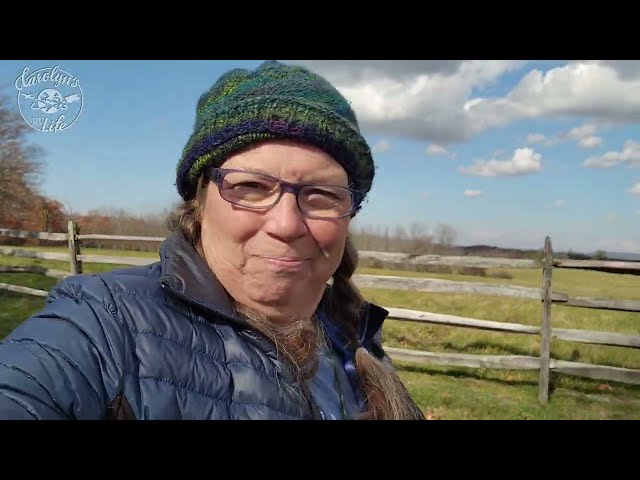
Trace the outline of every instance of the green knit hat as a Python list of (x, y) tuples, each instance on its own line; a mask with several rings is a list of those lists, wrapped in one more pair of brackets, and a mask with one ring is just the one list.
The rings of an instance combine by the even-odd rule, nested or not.
[(371, 187), (375, 169), (369, 146), (360, 133), (357, 119), (348, 102), (327, 80), (300, 66), (287, 65), (274, 61), (263, 62), (254, 72), (243, 69), (234, 69), (222, 75), (212, 87), (200, 97), (197, 105), (195, 127), (184, 149), (177, 167), (177, 189), (183, 199), (190, 200), (195, 196), (198, 179), (205, 166), (219, 166), (233, 153), (251, 144), (270, 139), (292, 138), (317, 146), (332, 156), (347, 172), (351, 187), (361, 192), (357, 199), (357, 204), (362, 201)]

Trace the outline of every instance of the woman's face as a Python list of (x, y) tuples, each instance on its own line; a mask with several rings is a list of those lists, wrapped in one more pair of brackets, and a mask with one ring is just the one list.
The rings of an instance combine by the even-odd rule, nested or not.
[[(222, 198), (216, 185), (211, 182), (207, 188), (201, 231), (203, 251), (211, 269), (232, 297), (241, 304), (259, 311), (275, 322), (288, 322), (295, 318), (310, 318), (321, 298), (326, 283), (338, 267), (343, 254), (349, 226), (349, 217), (338, 219), (307, 219), (299, 209), (294, 194), (284, 193), (277, 204), (269, 210), (250, 210), (230, 203)], [(287, 141), (272, 141), (257, 146), (228, 158), (221, 168), (257, 171), (290, 182), (345, 186), (349, 184), (346, 172), (330, 155), (314, 147)]]

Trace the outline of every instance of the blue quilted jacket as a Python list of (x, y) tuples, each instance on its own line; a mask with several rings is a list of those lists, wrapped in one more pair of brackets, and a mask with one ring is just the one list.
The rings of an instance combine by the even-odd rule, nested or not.
[[(66, 279), (51, 290), (44, 309), (23, 323), (0, 343), (0, 419), (311, 419), (321, 417), (307, 386), (296, 383), (286, 363), (277, 356), (274, 345), (233, 314), (227, 294), (195, 250), (179, 236), (171, 236), (162, 244), (159, 262), (145, 267), (134, 267), (96, 275), (82, 275)], [(381, 325), (388, 311), (369, 303), (359, 329), (360, 340), (376, 357), (385, 358), (379, 339)], [(319, 315), (327, 323), (330, 345), (339, 355), (354, 387), (358, 391), (353, 365), (353, 351), (348, 347), (344, 333), (324, 315)]]

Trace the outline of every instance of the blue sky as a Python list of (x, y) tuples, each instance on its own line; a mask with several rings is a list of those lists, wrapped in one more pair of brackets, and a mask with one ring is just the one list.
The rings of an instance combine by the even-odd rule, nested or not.
[[(368, 61), (289, 60), (303, 64), (329, 78), (350, 101), (373, 150), (378, 170), (370, 197), (356, 225), (382, 229), (419, 223), (429, 230), (443, 222), (455, 228), (459, 244), (483, 243), (508, 247), (541, 248), (546, 234), (551, 236), (555, 249), (626, 251), (640, 254), (640, 62), (634, 61)], [(197, 99), (224, 72), (233, 67), (255, 68), (262, 61), (119, 61), (13, 60), (0, 62), (0, 83), (19, 109), (15, 82), (26, 66), (31, 71), (56, 66), (79, 79), (83, 106), (73, 125), (61, 132), (34, 131), (30, 138), (45, 150), (44, 193), (61, 201), (67, 208), (83, 213), (95, 208), (123, 208), (135, 213), (158, 212), (177, 203), (174, 174), (176, 163), (192, 129)]]

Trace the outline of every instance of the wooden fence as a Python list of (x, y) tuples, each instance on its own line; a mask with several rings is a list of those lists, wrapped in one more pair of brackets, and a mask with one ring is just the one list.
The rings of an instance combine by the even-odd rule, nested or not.
[[(566, 294), (552, 291), (552, 274), (554, 268), (579, 268), (617, 273), (640, 274), (640, 263), (553, 259), (551, 240), (548, 236), (545, 240), (541, 289), (517, 286), (420, 278), (367, 275), (354, 275), (354, 283), (359, 287), (501, 296), (541, 300), (541, 326), (534, 326), (477, 319), (388, 307), (389, 317), (395, 320), (513, 333), (537, 335), (541, 337), (540, 356), (502, 355), (485, 355), (418, 351), (384, 346), (391, 358), (403, 361), (464, 367), (539, 371), (539, 402), (548, 403), (550, 371), (582, 377), (640, 385), (640, 370), (552, 359), (550, 354), (552, 338), (581, 343), (608, 345), (631, 348), (640, 348), (640, 336), (578, 329), (560, 329), (552, 327), (552, 304), (567, 306), (635, 312), (640, 312), (640, 301), (571, 297)], [(68, 243), (68, 253), (40, 252), (10, 247), (0, 247), (0, 255), (70, 261), (69, 272), (34, 266), (26, 267), (0, 267), (0, 271), (33, 272), (59, 278), (83, 273), (82, 262), (130, 265), (145, 265), (158, 261), (154, 258), (134, 257), (117, 257), (101, 255), (84, 255), (81, 251), (82, 239), (93, 239), (162, 242), (164, 237), (121, 236), (89, 234), (80, 236), (76, 222), (68, 222), (68, 233), (39, 233), (0, 229), (0, 236), (24, 238), (37, 238)], [(514, 264), (508, 259), (469, 257), (440, 257), (432, 255), (419, 256), (381, 252), (361, 252), (361, 257), (379, 259), (385, 261), (425, 262), (433, 265), (510, 266), (514, 268), (535, 268), (535, 264), (528, 260), (517, 260)], [(0, 283), (0, 289), (47, 297), (48, 292), (19, 286)]]

